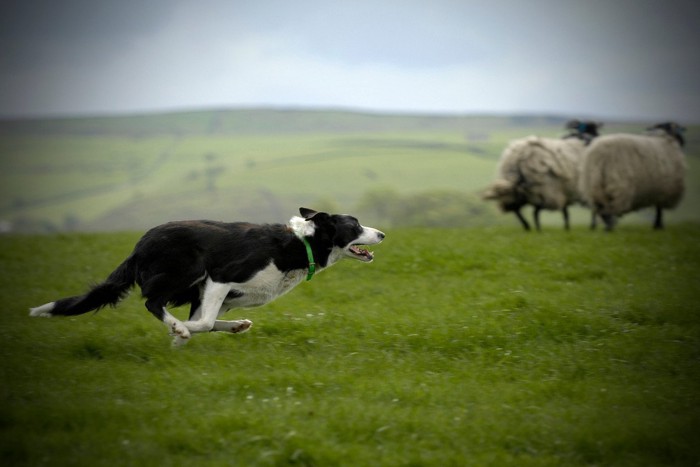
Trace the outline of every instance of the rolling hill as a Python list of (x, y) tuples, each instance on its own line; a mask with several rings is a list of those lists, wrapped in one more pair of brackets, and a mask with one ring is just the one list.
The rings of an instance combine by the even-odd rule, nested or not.
[[(465, 226), (515, 222), (478, 198), (478, 192), (491, 181), (500, 153), (508, 140), (532, 134), (561, 136), (567, 116), (404, 115), (378, 114), (337, 110), (233, 109), (122, 116), (0, 121), (0, 230), (21, 232), (139, 230), (168, 220), (187, 218), (241, 219), (282, 223), (302, 205), (374, 217), (372, 222), (388, 222), (377, 206), (387, 199), (420, 210), (410, 216), (415, 225)], [(679, 210), (669, 216), (669, 221), (700, 218), (694, 207), (700, 200), (699, 174), (693, 168), (700, 146), (691, 128), (688, 147), (690, 168), (688, 196)], [(641, 131), (646, 123), (616, 122), (607, 124), (605, 131)], [(559, 227), (559, 215), (551, 212), (543, 221)], [(581, 224), (588, 216), (582, 209), (574, 216)]]

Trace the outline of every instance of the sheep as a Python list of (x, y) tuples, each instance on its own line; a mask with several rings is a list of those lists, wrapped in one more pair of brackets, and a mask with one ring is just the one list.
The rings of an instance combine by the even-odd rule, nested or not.
[(513, 141), (508, 145), (502, 154), (497, 171), (498, 177), (482, 194), (483, 199), (497, 201), (502, 211), (507, 212), (513, 211), (526, 231), (530, 231), (530, 226), (523, 216), (520, 209), (529, 203), (534, 206), (533, 214), (536, 230), (541, 231), (539, 217), (541, 209), (554, 210), (561, 210), (564, 218), (565, 229), (570, 230), (568, 206), (581, 201), (578, 191), (578, 176), (581, 157), (585, 148), (598, 134), (598, 128), (603, 126), (598, 122), (572, 120), (564, 127), (572, 131), (561, 139), (547, 138), (531, 136)]
[(684, 193), (684, 179), (686, 167), (685, 157), (681, 149), (685, 143), (682, 134), (686, 129), (672, 121), (648, 127), (646, 135), (618, 134), (606, 135), (595, 140), (584, 152), (582, 164), (579, 189), (585, 201), (592, 209), (592, 229), (596, 228), (595, 216), (600, 216), (605, 224), (606, 231), (612, 231), (619, 217), (629, 212), (651, 206), (656, 207), (656, 212), (653, 229), (663, 229), (663, 219), (662, 210), (676, 208)]

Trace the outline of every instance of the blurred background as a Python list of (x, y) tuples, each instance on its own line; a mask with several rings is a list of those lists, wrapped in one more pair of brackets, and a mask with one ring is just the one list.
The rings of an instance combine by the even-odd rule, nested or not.
[[(60, 1), (3, 1), (0, 16), (0, 232), (140, 230), (168, 220), (191, 218), (284, 222), (301, 206), (353, 213), (379, 226), (475, 226), (518, 222), (480, 199), (479, 194), (494, 178), (499, 155), (510, 140), (531, 134), (560, 137), (569, 118), (603, 121), (602, 133), (641, 132), (651, 123), (672, 120), (687, 126), (686, 149), (689, 167), (685, 200), (667, 216), (668, 222), (700, 220), (700, 80), (700, 55), (694, 51), (700, 41), (700, 3), (687, 1), (454, 1), (415, 2), (411, 1), (171, 1), (127, 2), (70, 0)], [(560, 214), (547, 213), (543, 223), (561, 229)], [(574, 223), (587, 223), (588, 213), (582, 208), (574, 212)], [(649, 212), (627, 216), (625, 222), (648, 221)]]

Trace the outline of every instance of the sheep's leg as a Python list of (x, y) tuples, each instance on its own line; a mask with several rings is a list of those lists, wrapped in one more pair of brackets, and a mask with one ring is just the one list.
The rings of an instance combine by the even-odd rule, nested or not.
[(616, 219), (614, 215), (608, 214), (601, 214), (602, 219), (605, 224), (605, 229), (608, 233), (609, 232), (613, 231), (615, 224)]
[(517, 217), (526, 231), (530, 231), (530, 226), (520, 211), (520, 209), (517, 209), (513, 211)]
[(536, 228), (537, 231), (541, 231), (540, 221), (539, 217), (540, 215), (541, 207), (539, 206), (535, 206), (534, 208), (533, 215)]
[(590, 230), (596, 230), (597, 228), (597, 213), (595, 209), (591, 209), (591, 217)]
[(653, 227), (656, 230), (660, 230), (664, 228), (662, 214), (662, 209), (660, 206), (656, 206), (656, 214), (655, 221)]
[(562, 210), (564, 221), (565, 230), (570, 230), (569, 214), (567, 205), (566, 207), (565, 205)]

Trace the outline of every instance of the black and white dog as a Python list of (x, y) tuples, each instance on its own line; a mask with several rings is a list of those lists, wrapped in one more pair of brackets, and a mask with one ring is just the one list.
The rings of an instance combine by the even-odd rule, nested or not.
[[(238, 333), (247, 331), (253, 324), (248, 320), (222, 321), (216, 319), (230, 309), (260, 306), (273, 300), (289, 291), (305, 279), (347, 257), (370, 263), (374, 255), (363, 246), (378, 244), (386, 235), (377, 229), (362, 226), (355, 217), (344, 215), (336, 215), (300, 208), (301, 217), (295, 216), (286, 225), (276, 224), (227, 223), (203, 220), (170, 222), (151, 229), (139, 240), (130, 256), (102, 283), (95, 286), (84, 295), (65, 298), (30, 309), (30, 316), (69, 316), (83, 314), (110, 305), (115, 306), (136, 283), (140, 286), (148, 310), (165, 324), (174, 337), (174, 344), (181, 345), (187, 342), (192, 333), (214, 331)], [(167, 311), (166, 305), (180, 306), (190, 304), (189, 321), (181, 322)]]

